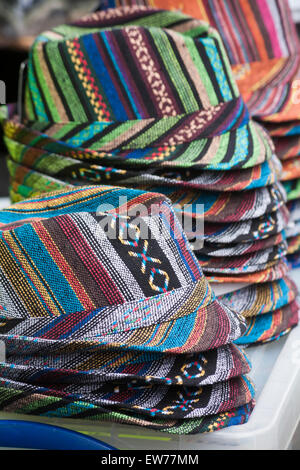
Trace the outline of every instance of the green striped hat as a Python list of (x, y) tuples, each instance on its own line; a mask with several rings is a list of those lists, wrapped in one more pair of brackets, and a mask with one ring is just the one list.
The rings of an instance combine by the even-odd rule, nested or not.
[[(236, 168), (250, 168), (269, 160), (274, 150), (270, 139), (262, 128), (251, 120), (233, 78), (228, 60), (218, 33), (207, 24), (177, 12), (160, 12), (159, 27), (155, 26), (153, 11), (139, 6), (94, 13), (72, 25), (64, 25), (40, 35), (33, 44), (29, 57), (22, 116), (17, 115), (12, 106), (2, 119), (6, 142), (10, 150), (12, 159), (19, 163), (26, 157), (26, 166), (33, 168), (40, 157), (48, 156), (50, 166), (53, 161), (58, 175), (63, 171), (65, 180), (88, 162), (92, 172), (93, 164), (118, 165), (129, 167), (167, 167), (224, 170)], [(70, 166), (69, 158), (76, 160), (76, 164)]]

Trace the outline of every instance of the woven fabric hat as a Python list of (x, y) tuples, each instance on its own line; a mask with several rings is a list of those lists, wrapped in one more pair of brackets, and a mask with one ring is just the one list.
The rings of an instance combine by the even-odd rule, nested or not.
[[(278, 182), (266, 187), (244, 191), (243, 196), (243, 204), (241, 204), (241, 192), (220, 192), (212, 189), (212, 184), (209, 185), (209, 189), (204, 189), (180, 182), (174, 184), (162, 181), (144, 182), (138, 177), (138, 181), (133, 182), (125, 181), (115, 181), (118, 186), (130, 187), (134, 188), (138, 187), (143, 190), (163, 194), (169, 198), (176, 209), (191, 216), (204, 218), (208, 222), (233, 222), (257, 218), (277, 210), (285, 204), (287, 197), (283, 186)], [(32, 197), (38, 193), (67, 187), (71, 188), (77, 185), (87, 183), (83, 180), (69, 182), (51, 177), (39, 172), (19, 166), (8, 160), (8, 165), (13, 183), (11, 187), (11, 194), (13, 201), (19, 195), (26, 197)]]
[(196, 254), (197, 253), (205, 254), (211, 257), (223, 257), (239, 256), (246, 255), (250, 253), (255, 253), (262, 250), (282, 244), (287, 245), (284, 232), (278, 234), (265, 239), (254, 242), (231, 244), (232, 245), (219, 243), (218, 244), (206, 242), (200, 250), (195, 250)]
[[(234, 183), (232, 181), (237, 171), (220, 172), (207, 170), (200, 172), (199, 177), (191, 180), (178, 180), (183, 176), (177, 172), (169, 172), (165, 177), (150, 175), (151, 169), (148, 174), (139, 172), (136, 172), (136, 176), (129, 178), (125, 181), (122, 177), (128, 170), (117, 170), (113, 168), (101, 167), (105, 176), (104, 178), (92, 177), (86, 177), (86, 174), (93, 173), (93, 169), (82, 171), (85, 175), (79, 178), (63, 180), (40, 172), (15, 163), (15, 162), (8, 158), (7, 162), (11, 180), (10, 189), (10, 197), (13, 202), (17, 202), (25, 198), (30, 198), (35, 196), (35, 194), (49, 191), (53, 191), (67, 187), (70, 188), (87, 184), (101, 184), (102, 178), (104, 184), (116, 184), (119, 186), (132, 187), (143, 186), (147, 188), (154, 184), (161, 184), (173, 188), (181, 188), (195, 190), (215, 191), (216, 186), (217, 188), (228, 193), (230, 187), (241, 190), (255, 188), (257, 185), (260, 189), (264, 187), (264, 183), (271, 185), (276, 182), (278, 177), (277, 172), (272, 170), (262, 174), (262, 165), (257, 166), (249, 170), (241, 170), (238, 174), (242, 177)], [(247, 182), (241, 173), (248, 173)], [(282, 170), (282, 165), (275, 165), (278, 169)], [(256, 174), (262, 175), (257, 178), (256, 180)], [(269, 162), (264, 162), (266, 163), (269, 168)], [(60, 178), (65, 178), (61, 174)], [(185, 171), (189, 174), (190, 170)]]
[[(183, 0), (180, 4), (180, 9), (185, 13), (199, 19), (205, 20), (218, 30), (224, 43), (238, 86), (252, 113), (266, 120), (278, 122), (300, 118), (299, 84), (300, 68), (299, 40), (289, 6), (288, 0), (225, 0), (221, 2), (217, 0), (201, 0), (194, 2)], [(149, 5), (161, 8), (178, 10), (178, 2), (174, 0), (149, 0), (131, 1), (115, 0), (109, 6), (117, 6), (127, 3), (132, 4)], [(106, 1), (102, 1), (99, 8), (107, 7)]]
[(204, 242), (228, 244), (229, 248), (233, 244), (250, 242), (267, 239), (271, 236), (278, 234), (284, 230), (289, 222), (290, 213), (284, 204), (279, 210), (255, 219), (251, 219), (247, 221), (228, 223), (210, 223), (208, 222), (204, 224), (204, 233), (203, 237)]
[(240, 274), (232, 273), (223, 273), (206, 272), (207, 279), (211, 282), (216, 283), (261, 283), (268, 282), (280, 279), (288, 274), (289, 270), (288, 262), (286, 258), (282, 258), (280, 261), (273, 264), (265, 269), (252, 273), (244, 273)]
[[(151, 11), (142, 8), (104, 11), (83, 19), (75, 25), (59, 27), (38, 37), (33, 46), (29, 57), (24, 108), (24, 118), (6, 116), (3, 120), (4, 133), (7, 139), (44, 151), (95, 163), (101, 162), (143, 167), (155, 166), (223, 170), (252, 167), (270, 159), (274, 151), (271, 141), (263, 129), (250, 120), (247, 110), (235, 84), (221, 40), (217, 32), (205, 23), (197, 21), (180, 13), (163, 12), (164, 21), (157, 27), (147, 27)], [(185, 24), (176, 31), (171, 25), (181, 20)]]
[[(94, 349), (99, 348), (119, 348), (178, 353), (204, 351), (230, 343), (241, 335), (244, 327), (242, 317), (217, 301), (192, 251), (171, 207), (167, 201), (161, 201), (156, 211), (138, 218), (122, 214), (119, 207), (108, 212), (98, 212), (101, 189), (93, 187), (66, 192), (53, 193), (43, 198), (21, 202), (0, 213), (1, 226), (0, 253), (2, 311), (1, 316), (0, 339), (6, 340), (7, 350), (23, 349), (70, 348)], [(111, 230), (106, 233), (106, 226)]]
[(8, 161), (10, 174), (21, 183), (27, 178), (30, 170), (61, 180), (67, 181), (71, 184), (111, 184), (115, 183), (124, 185), (133, 184), (161, 184), (169, 186), (183, 186), (188, 189), (199, 189), (215, 191), (216, 185), (219, 191), (238, 191), (254, 189), (270, 185), (277, 181), (281, 168), (280, 160), (274, 155), (269, 160), (260, 165), (247, 169), (220, 171), (193, 169), (192, 175), (188, 168), (161, 168), (157, 167), (149, 168), (145, 171), (141, 169), (112, 167), (94, 163), (84, 162), (79, 158), (63, 156), (23, 145), (5, 137), (5, 141), (11, 157)]
[[(254, 396), (254, 389), (251, 382), (245, 377), (236, 377), (227, 381), (201, 387), (168, 386), (164, 385), (139, 385), (128, 383), (123, 386), (111, 383), (75, 385), (59, 384), (59, 389), (50, 385), (37, 385), (29, 383), (24, 383), (5, 378), (5, 385), (0, 377), (0, 383), (8, 390), (23, 392), (28, 395), (42, 395), (49, 399), (54, 398), (66, 398), (70, 405), (79, 402), (85, 403), (85, 410), (89, 409), (89, 404), (100, 407), (108, 413), (113, 411), (126, 412), (135, 412), (142, 416), (164, 419), (193, 419), (203, 416), (212, 415), (238, 407), (250, 402)], [(9, 409), (14, 410), (13, 397)], [(15, 408), (19, 407), (16, 399)]]

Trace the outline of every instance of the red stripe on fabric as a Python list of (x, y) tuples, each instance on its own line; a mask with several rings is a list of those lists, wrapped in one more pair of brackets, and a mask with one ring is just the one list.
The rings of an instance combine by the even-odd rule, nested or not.
[(125, 301), (119, 289), (99, 259), (95, 255), (95, 254), (89, 245), (86, 239), (72, 220), (67, 216), (63, 217), (57, 217), (57, 223), (58, 223), (76, 252), (78, 256), (86, 267), (93, 278), (99, 285), (99, 287), (107, 299), (109, 305), (121, 304)]

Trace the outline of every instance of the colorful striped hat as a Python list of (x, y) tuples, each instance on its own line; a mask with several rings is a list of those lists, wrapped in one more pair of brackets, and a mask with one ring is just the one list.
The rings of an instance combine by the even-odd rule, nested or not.
[[(43, 198), (25, 201), (0, 212), (0, 224), (1, 314), (0, 339), (6, 339), (7, 348), (33, 349), (80, 348), (90, 350), (116, 348), (178, 353), (204, 351), (230, 343), (243, 333), (243, 318), (218, 302), (206, 280), (170, 205), (162, 196), (132, 190), (128, 205), (118, 203), (120, 195), (127, 191), (117, 188), (86, 187), (71, 191), (54, 192)], [(150, 207), (151, 211), (138, 217), (125, 210), (139, 203), (138, 210), (145, 197), (161, 201)], [(100, 211), (109, 204), (110, 211)]]
[(110, 1), (102, 0), (99, 9), (124, 5), (142, 5), (173, 10), (180, 8), (182, 12), (196, 18), (206, 21), (217, 29), (223, 40), (237, 84), (252, 113), (266, 120), (277, 122), (300, 119), (300, 109), (299, 90), (300, 68), (299, 40), (292, 17), (288, 0), (200, 0), (196, 1), (182, 0), (179, 6), (177, 0), (114, 0)]
[(0, 383), (0, 405), (4, 411), (12, 411), (24, 414), (30, 414), (51, 417), (81, 419), (97, 421), (136, 425), (177, 435), (205, 433), (219, 430), (223, 428), (235, 425), (242, 424), (247, 422), (255, 405), (255, 401), (253, 399), (249, 402), (241, 406), (233, 408), (227, 411), (223, 411), (217, 414), (208, 415), (195, 418), (175, 420), (171, 418), (155, 418), (124, 410), (110, 410), (106, 407), (101, 406), (81, 400), (72, 401), (68, 397), (58, 393), (48, 396), (42, 388), (35, 388), (27, 386), (13, 386), (5, 381)]
[(20, 144), (13, 159), (22, 159), (22, 153), (40, 151), (51, 161), (53, 154), (89, 163), (91, 170), (93, 163), (110, 164), (144, 168), (161, 167), (225, 170), (236, 168), (249, 168), (268, 161), (274, 152), (273, 144), (265, 131), (250, 119), (247, 109), (238, 91), (219, 34), (207, 24), (175, 12), (160, 12), (164, 22), (156, 27), (148, 26), (153, 11), (143, 8), (125, 8), (92, 15), (73, 25), (64, 25), (41, 35), (36, 39), (29, 56), (24, 104), (22, 116), (6, 115), (3, 120), (5, 139), (11, 145)]

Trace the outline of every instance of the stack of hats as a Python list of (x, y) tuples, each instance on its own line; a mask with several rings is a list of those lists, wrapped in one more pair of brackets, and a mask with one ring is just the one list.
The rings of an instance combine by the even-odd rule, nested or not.
[[(208, 283), (168, 200), (159, 194), (113, 187), (86, 186), (68, 190), (60, 190), (41, 197), (20, 202), (0, 212), (0, 340), (6, 343), (7, 361), (0, 363), (0, 410), (38, 416), (101, 420), (138, 425), (175, 434), (208, 432), (247, 421), (254, 405), (254, 389), (246, 374), (251, 370), (246, 356), (233, 343), (246, 329), (244, 318), (216, 299)], [(120, 206), (119, 201), (125, 198), (128, 202)], [(139, 217), (131, 215), (138, 209)]]
[[(264, 124), (274, 137), (276, 153), (283, 162), (283, 169), (280, 173), (280, 177), (288, 194), (291, 222), (287, 228), (286, 233), (288, 244), (288, 258), (292, 266), (296, 267), (300, 265), (300, 221), (298, 200), (300, 196), (300, 173), (299, 155), (300, 151), (300, 103), (299, 42), (296, 29), (292, 20), (287, 0), (267, 2), (263, 0), (240, 0), (219, 2), (215, 0), (200, 0), (196, 2), (183, 0), (179, 6), (184, 12), (207, 21), (219, 31), (224, 42), (233, 72), (240, 90), (253, 116)], [(130, 4), (148, 5), (176, 10), (178, 3), (171, 0), (155, 0), (150, 2), (146, 1), (110, 1), (111, 6)], [(102, 9), (108, 6), (102, 1)], [(246, 258), (245, 265), (249, 262)]]
[[(201, 266), (211, 282), (215, 283), (256, 284), (241, 294), (246, 297), (249, 312), (264, 311), (266, 301), (273, 293), (288, 289), (291, 281), (287, 278), (288, 266), (285, 256), (287, 249), (284, 230), (289, 220), (285, 190), (278, 181), (280, 163), (274, 152), (273, 143), (264, 129), (252, 120), (237, 87), (219, 34), (208, 24), (181, 13), (141, 7), (127, 7), (90, 14), (72, 25), (62, 25), (39, 36), (30, 51), (23, 109), (17, 114), (14, 106), (6, 108), (2, 120), (6, 143), (10, 155), (8, 162), (11, 178), (11, 196), (14, 201), (53, 189), (107, 183), (155, 191), (168, 197), (180, 215), (186, 232), (195, 239), (194, 248)], [(268, 311), (269, 316), (255, 315), (251, 328), (244, 338), (244, 344), (274, 339), (287, 332), (298, 323), (298, 304), (294, 298), (290, 303)], [(238, 302), (239, 292), (227, 302)], [(260, 283), (264, 283), (264, 294), (260, 294)], [(204, 233), (200, 230), (204, 219)]]
[[(293, 21), (288, 0), (225, 0), (221, 2), (217, 0), (181, 0), (180, 7), (183, 12), (208, 22), (217, 29), (222, 38), (240, 91), (252, 115), (263, 123), (273, 137), (277, 156), (283, 161), (283, 170), (280, 177), (287, 192), (292, 223), (287, 232), (288, 244), (288, 258), (292, 266), (296, 267), (300, 266), (300, 218), (298, 211), (300, 196), (300, 44), (296, 28)], [(115, 0), (111, 1), (101, 0), (99, 9), (123, 5), (151, 5), (159, 8), (178, 9), (178, 3), (174, 0)]]

